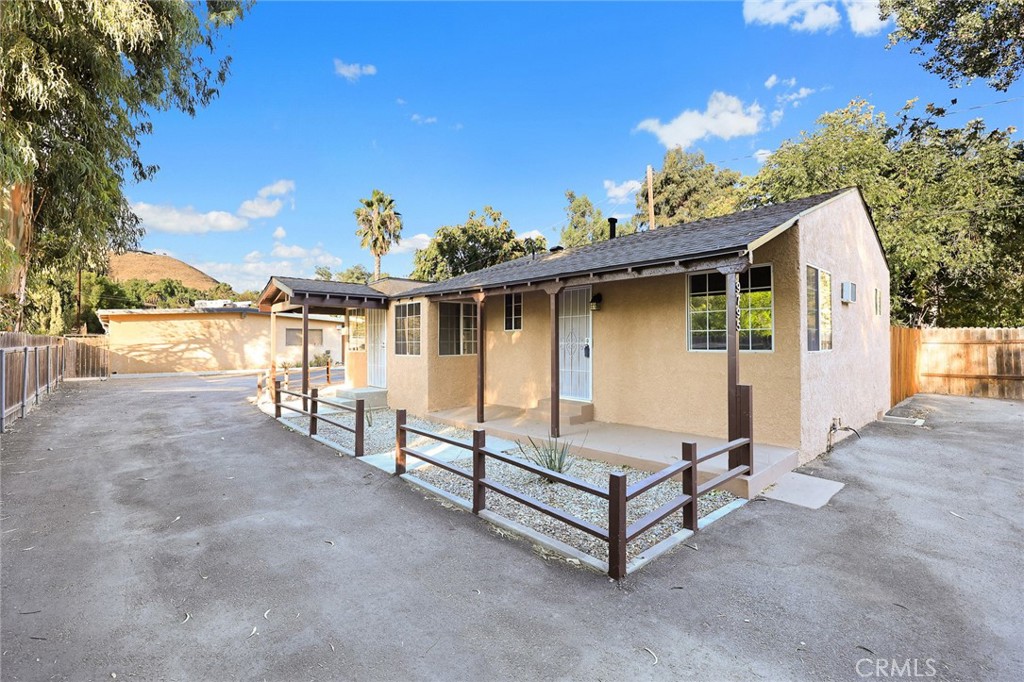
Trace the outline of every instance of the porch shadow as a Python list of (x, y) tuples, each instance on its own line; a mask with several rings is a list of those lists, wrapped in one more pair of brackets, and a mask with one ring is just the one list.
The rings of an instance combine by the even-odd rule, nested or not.
[[(695, 442), (700, 453), (726, 445), (727, 439), (628, 425), (594, 421), (582, 424), (564, 424), (561, 430), (561, 439), (570, 442), (575, 454), (592, 459), (654, 472), (681, 459), (681, 442)], [(518, 441), (549, 438), (547, 422), (531, 419), (527, 410), (503, 405), (486, 405), (486, 423), (477, 423), (475, 407), (462, 407), (432, 412), (424, 416), (431, 419), (465, 429), (485, 429), (488, 435)], [(798, 465), (799, 455), (797, 449), (755, 442), (753, 446), (754, 475), (740, 476), (722, 487), (738, 497), (752, 498)], [(700, 483), (728, 471), (728, 455), (724, 454), (701, 464), (699, 472)]]

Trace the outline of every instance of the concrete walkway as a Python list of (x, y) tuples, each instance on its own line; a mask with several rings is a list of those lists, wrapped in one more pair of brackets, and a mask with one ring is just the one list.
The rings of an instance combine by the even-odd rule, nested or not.
[(881, 659), (932, 661), (936, 679), (1017, 680), (1024, 661), (1019, 578), (1024, 572), (1021, 465), (1024, 405), (1005, 401), (919, 397), (918, 406), (932, 410), (925, 428), (876, 424), (803, 471), (846, 485), (818, 511), (769, 500), (755, 501), (722, 519), (680, 549), (617, 585), (605, 578), (536, 556), (528, 545), (499, 537), (481, 520), (426, 499), (408, 484), (288, 430), (248, 405), (249, 378), (134, 379), (68, 385), (3, 437), (0, 458), (0, 665), (3, 680), (191, 680), (632, 679), (699, 680), (858, 679)]

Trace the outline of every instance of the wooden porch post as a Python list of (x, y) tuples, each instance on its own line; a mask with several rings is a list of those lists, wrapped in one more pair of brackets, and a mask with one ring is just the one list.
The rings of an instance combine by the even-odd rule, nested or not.
[(477, 310), (477, 381), (476, 404), (476, 421), (482, 424), (485, 420), (484, 398), (485, 380), (485, 342), (486, 338), (485, 331), (485, 305), (486, 295), (483, 291), (473, 295)]
[(550, 437), (555, 438), (560, 437), (560, 366), (559, 343), (559, 295), (563, 286), (555, 284), (545, 287), (550, 299), (550, 391), (551, 410)]
[[(740, 321), (738, 307), (739, 289), (740, 285), (738, 272), (731, 270), (726, 272), (726, 326), (728, 439), (731, 441), (742, 437), (742, 429), (738, 398), (738, 354)], [(729, 469), (740, 466), (741, 454), (733, 449), (729, 454)]]
[(277, 337), (277, 313), (272, 311), (270, 314), (270, 362), (271, 382), (276, 376)]
[(309, 303), (303, 303), (302, 310), (302, 335), (303, 339), (302, 358), (302, 382), (303, 404), (303, 410), (308, 410), (307, 400), (306, 397), (309, 393), (310, 384), (309, 379)]

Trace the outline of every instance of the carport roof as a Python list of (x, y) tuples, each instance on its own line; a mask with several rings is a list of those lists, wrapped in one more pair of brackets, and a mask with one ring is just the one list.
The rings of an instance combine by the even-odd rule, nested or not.
[(305, 302), (317, 308), (317, 312), (326, 312), (332, 308), (339, 310), (361, 307), (380, 307), (386, 304), (387, 295), (367, 285), (363, 284), (290, 277), (272, 276), (260, 295), (258, 302), (261, 310), (269, 310), (272, 305), (280, 303), (293, 306), (300, 306)]
[(670, 227), (666, 227), (616, 238), (585, 246), (531, 255), (443, 281), (412, 289), (394, 297), (401, 298), (467, 292), (514, 285), (532, 284), (578, 276), (722, 256), (741, 255), (764, 243), (789, 227), (802, 215), (847, 192), (858, 192), (857, 188), (848, 188), (791, 201)]

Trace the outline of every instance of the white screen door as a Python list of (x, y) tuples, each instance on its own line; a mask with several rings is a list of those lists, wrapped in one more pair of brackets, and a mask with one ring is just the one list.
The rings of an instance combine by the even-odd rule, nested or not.
[(386, 310), (380, 309), (367, 309), (367, 382), (371, 387), (386, 388), (386, 359), (387, 355)]
[(565, 288), (560, 294), (559, 309), (560, 397), (584, 401), (591, 401), (592, 366), (591, 312), (589, 306), (591, 295), (591, 287)]

